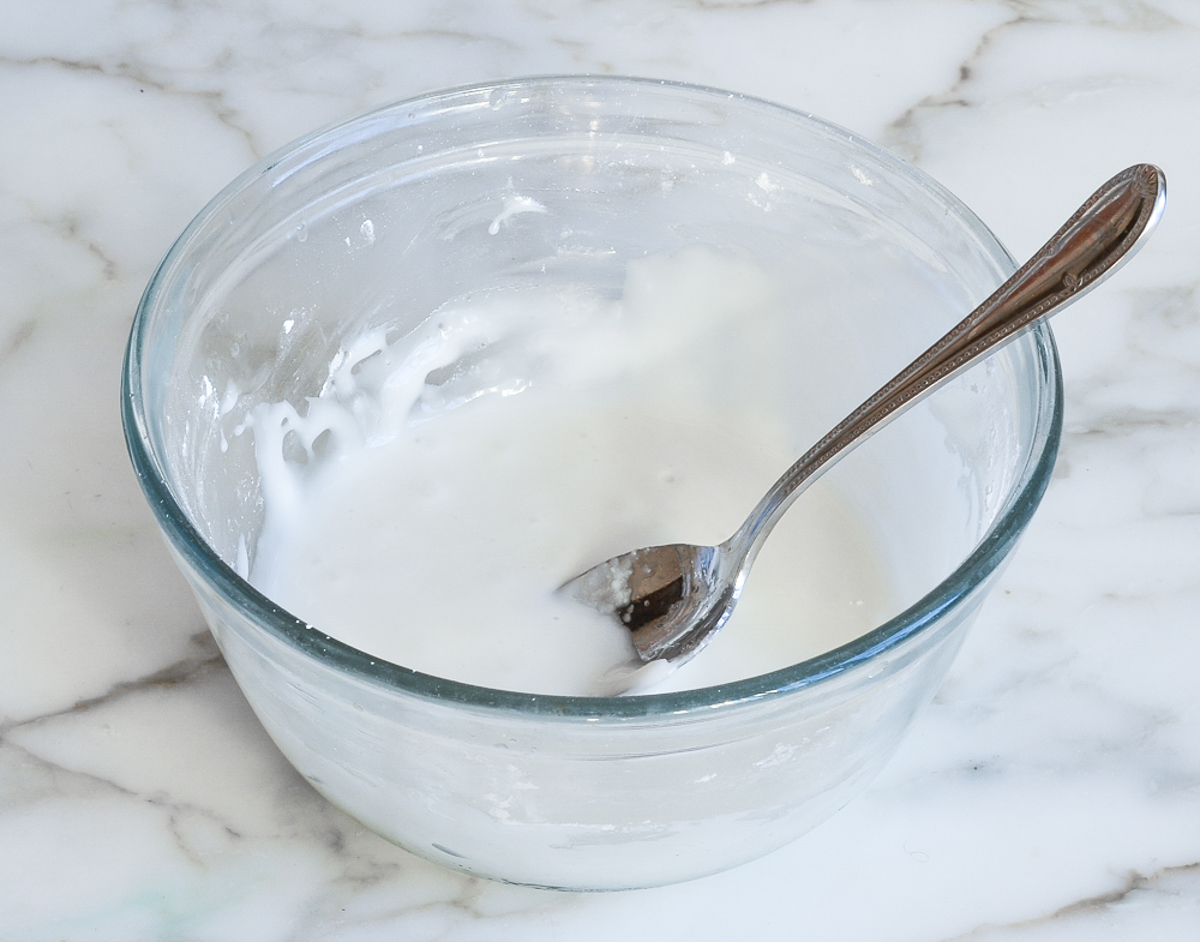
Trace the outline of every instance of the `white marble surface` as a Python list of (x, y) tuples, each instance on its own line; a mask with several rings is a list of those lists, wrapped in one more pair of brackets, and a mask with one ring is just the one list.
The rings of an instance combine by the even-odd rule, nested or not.
[[(522, 940), (800, 938), (851, 940), (1192, 940), (1200, 937), (1200, 231), (1200, 4), (1192, 0), (609, 0), (412, 0), (212, 0), (206, 3), (60, 0), (0, 5), (0, 938), (7, 940)], [(1148, 249), (1102, 290), (1056, 321), (1068, 391), (1067, 431), (1056, 477), (1018, 555), (935, 702), (887, 770), (859, 800), (800, 842), (740, 870), (673, 888), (608, 895), (569, 895), (500, 886), (446, 872), (390, 846), (326, 804), (286, 765), (244, 704), (164, 550), (126, 460), (117, 410), (121, 350), (140, 291), (169, 243), (208, 198), (257, 157), (312, 128), (376, 103), (468, 81), (545, 72), (617, 72), (708, 83), (767, 97), (837, 121), (909, 158), (959, 193), (1019, 256), (1029, 253), (1102, 178), (1138, 159), (1160, 163), (1171, 181), (1166, 218)]]

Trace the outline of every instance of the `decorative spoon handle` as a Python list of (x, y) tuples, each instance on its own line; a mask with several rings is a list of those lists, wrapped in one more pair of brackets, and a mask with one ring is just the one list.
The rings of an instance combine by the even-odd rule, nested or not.
[(791, 502), (838, 454), (860, 442), (954, 376), (1052, 311), (1056, 312), (1095, 287), (1123, 263), (1157, 222), (1165, 201), (1165, 177), (1154, 165), (1138, 164), (1124, 170), (1099, 188), (1040, 250), (979, 307), (837, 425), (783, 474), (726, 546), (735, 552), (739, 549), (752, 561), (762, 541)]

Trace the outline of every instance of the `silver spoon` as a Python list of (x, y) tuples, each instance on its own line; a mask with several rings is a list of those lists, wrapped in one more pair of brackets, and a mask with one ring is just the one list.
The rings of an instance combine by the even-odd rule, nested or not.
[(829, 432), (781, 476), (731, 538), (718, 546), (675, 544), (638, 549), (607, 560), (565, 583), (562, 589), (604, 614), (612, 614), (630, 629), (639, 659), (644, 662), (663, 660), (678, 665), (694, 656), (727, 621), (735, 606), (749, 570), (766, 537), (797, 496), (832, 463), (932, 391), (1043, 318), (1059, 311), (1100, 283), (1137, 250), (1158, 222), (1165, 201), (1165, 178), (1161, 170), (1150, 164), (1137, 164), (1119, 173), (1096, 191), (1045, 246), (976, 309)]

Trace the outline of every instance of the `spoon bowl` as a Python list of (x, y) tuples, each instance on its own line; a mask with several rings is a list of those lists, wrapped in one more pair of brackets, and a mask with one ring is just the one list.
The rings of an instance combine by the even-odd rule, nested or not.
[(759, 549), (781, 516), (804, 490), (841, 457), (932, 392), (1035, 324), (1068, 306), (1107, 278), (1139, 249), (1159, 221), (1165, 202), (1165, 175), (1151, 164), (1136, 164), (1116, 175), (1094, 192), (1052, 238), (986, 300), (826, 434), (778, 479), (731, 538), (714, 547), (677, 543), (637, 549), (606, 560), (565, 583), (561, 590), (602, 613), (612, 615), (630, 630), (637, 655), (642, 662), (665, 661), (678, 666), (695, 656), (729, 620)]

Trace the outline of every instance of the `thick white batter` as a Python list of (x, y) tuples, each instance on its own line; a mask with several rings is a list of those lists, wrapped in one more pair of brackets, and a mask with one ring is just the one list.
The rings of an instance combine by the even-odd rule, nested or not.
[[(633, 262), (619, 303), (572, 290), (536, 287), (464, 299), (435, 314), (416, 333), (390, 340), (384, 329), (362, 335), (337, 354), (320, 398), (259, 408), (251, 419), (267, 512), (251, 576), (258, 588), (309, 623), (379, 658), (429, 673), (479, 685), (536, 693), (591, 695), (621, 692), (629, 685), (610, 672), (634, 658), (625, 628), (554, 592), (563, 582), (603, 559), (638, 546), (677, 541), (716, 544), (729, 536), (762, 493), (799, 453), (788, 432), (791, 404), (778, 394), (777, 364), (768, 363), (735, 393), (714, 389), (713, 376), (735, 358), (774, 356), (769, 327), (777, 313), (770, 284), (749, 261), (697, 246), (674, 257)], [(865, 527), (820, 482), (786, 516), (759, 557), (738, 609), (720, 636), (696, 659), (652, 688), (659, 690), (704, 686), (782, 668), (849, 640), (878, 623), (889, 600)]]

